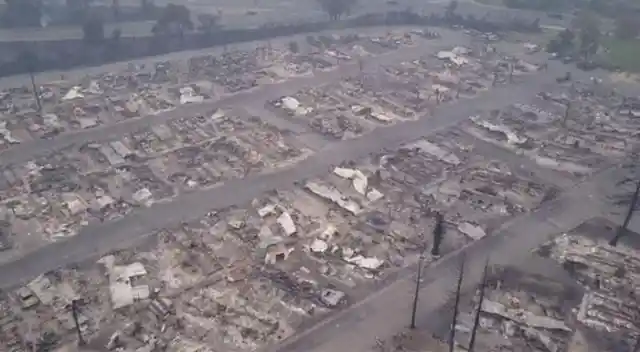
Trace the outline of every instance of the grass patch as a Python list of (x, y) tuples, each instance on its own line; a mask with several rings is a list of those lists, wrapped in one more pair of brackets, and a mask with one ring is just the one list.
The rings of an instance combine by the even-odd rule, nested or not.
[(604, 42), (603, 45), (608, 51), (604, 56), (607, 63), (624, 71), (637, 73), (640, 72), (640, 40), (638, 39), (626, 40), (612, 39)]

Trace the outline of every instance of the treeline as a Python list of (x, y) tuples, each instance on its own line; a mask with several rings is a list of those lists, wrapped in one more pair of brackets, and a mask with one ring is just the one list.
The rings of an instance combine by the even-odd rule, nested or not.
[(42, 27), (52, 25), (81, 25), (96, 19), (108, 23), (114, 23), (128, 21), (156, 20), (161, 9), (155, 5), (153, 0), (141, 0), (136, 4), (128, 1), (126, 6), (122, 6), (119, 0), (112, 0), (107, 4), (94, 4), (92, 0), (65, 0), (62, 4), (58, 1), (34, 0), (5, 0), (5, 5), (0, 10), (0, 27), (8, 28), (31, 27)]
[[(192, 50), (241, 42), (263, 40), (273, 38), (328, 30), (376, 26), (396, 26), (405, 25), (428, 26), (459, 26), (485, 32), (517, 31), (524, 32), (540, 31), (538, 20), (524, 20), (517, 18), (501, 22), (494, 22), (486, 19), (458, 15), (453, 11), (448, 11), (444, 14), (432, 14), (425, 16), (409, 11), (392, 11), (387, 13), (369, 14), (338, 21), (332, 20), (319, 22), (283, 25), (269, 25), (251, 29), (238, 29), (208, 28), (196, 30), (190, 30), (194, 25), (186, 21), (184, 15), (172, 16), (164, 20), (159, 20), (154, 31), (155, 35), (146, 37), (130, 38), (121, 37), (117, 34), (105, 37), (101, 28), (85, 27), (85, 40), (72, 40), (18, 43), (14, 43), (15, 47), (22, 47), (28, 50), (17, 50), (15, 59), (0, 65), (0, 76), (4, 76), (49, 70), (64, 70), (82, 66), (100, 65), (111, 62), (164, 54), (175, 51)], [(25, 64), (24, 56), (35, 58)]]

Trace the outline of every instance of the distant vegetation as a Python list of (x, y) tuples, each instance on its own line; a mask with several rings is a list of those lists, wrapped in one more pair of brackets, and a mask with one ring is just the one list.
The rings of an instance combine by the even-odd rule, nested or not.
[(628, 72), (640, 73), (640, 60), (637, 59), (640, 57), (640, 39), (634, 39), (623, 40), (619, 39), (609, 39), (604, 42), (603, 47), (607, 50), (603, 57), (609, 65), (613, 68)]
[(557, 0), (503, 0), (504, 5), (512, 8), (529, 9), (545, 11), (557, 10), (564, 9), (568, 7), (567, 1)]
[(5, 0), (6, 5), (0, 8), (0, 27), (42, 27), (52, 25), (68, 25), (72, 24), (83, 25), (88, 20), (98, 16), (103, 21), (109, 23), (127, 21), (149, 20), (157, 18), (158, 9), (154, 4), (154, 0), (141, 0), (137, 5), (121, 6), (120, 0), (111, 0), (108, 5), (93, 4), (93, 0), (65, 0), (62, 5), (44, 0)]
[(351, 11), (356, 4), (358, 0), (317, 0), (324, 13), (325, 11), (331, 20), (338, 20), (344, 15), (349, 15)]
[(581, 65), (588, 67), (600, 66), (610, 69), (617, 69), (625, 71), (640, 72), (640, 40), (638, 36), (640, 32), (640, 21), (635, 15), (623, 14), (616, 19), (614, 33), (602, 33), (599, 18), (594, 12), (583, 10), (573, 20), (570, 27), (560, 32), (547, 44), (547, 51), (556, 54), (561, 58), (568, 58), (575, 59)]
[(570, 11), (578, 11), (585, 10), (592, 11), (604, 16), (612, 18), (616, 18), (622, 13), (635, 16), (640, 18), (640, 1), (636, 0), (476, 0), (480, 2), (495, 5), (502, 5), (510, 8), (536, 10), (554, 13), (560, 13)]
[[(218, 26), (216, 17), (206, 16), (205, 18), (197, 17), (200, 24), (196, 27), (180, 6), (167, 6), (161, 10), (161, 15), (156, 24), (155, 36), (140, 38), (120, 38), (121, 34), (117, 29), (110, 33), (105, 33), (103, 24), (100, 20), (88, 21), (83, 26), (85, 36), (84, 43), (64, 41), (63, 46), (54, 41), (48, 41), (41, 46), (34, 46), (34, 54), (40, 58), (35, 67), (25, 66), (24, 61), (17, 51), (14, 60), (0, 64), (0, 76), (49, 70), (68, 69), (84, 65), (99, 65), (117, 60), (127, 60), (144, 56), (155, 55), (182, 50), (191, 50), (246, 41), (261, 40), (321, 31), (336, 28), (336, 23), (332, 20), (302, 23), (274, 25), (265, 25), (258, 28), (226, 29)], [(503, 31), (532, 33), (540, 31), (538, 19), (532, 21), (514, 17), (497, 21), (469, 16), (465, 16), (455, 13), (456, 2), (452, 1), (446, 14), (432, 13), (428, 15), (423, 15), (409, 11), (391, 11), (383, 13), (354, 16), (340, 20), (339, 27), (346, 28), (405, 25), (418, 26), (458, 26), (485, 32), (498, 33)], [(74, 44), (77, 50), (68, 50), (67, 44)], [(296, 42), (289, 45), (294, 51), (298, 49)]]

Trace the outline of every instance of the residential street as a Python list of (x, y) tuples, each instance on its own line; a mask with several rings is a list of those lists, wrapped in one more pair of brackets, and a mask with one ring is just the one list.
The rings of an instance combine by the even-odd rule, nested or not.
[[(600, 196), (597, 192), (600, 183), (610, 183), (618, 169), (609, 169), (588, 182), (579, 185), (571, 189), (556, 200), (545, 205), (535, 212), (521, 216), (500, 231), (489, 236), (445, 257), (424, 271), (418, 311), (417, 326), (431, 325), (430, 321), (439, 317), (436, 313), (449, 300), (455, 288), (459, 263), (463, 255), (466, 259), (466, 268), (463, 285), (464, 289), (472, 288), (480, 282), (485, 262), (488, 256), (493, 265), (519, 264), (527, 260), (528, 253), (536, 248), (552, 236), (570, 230), (590, 218), (602, 213)], [(414, 266), (406, 269), (399, 280), (376, 292), (360, 302), (287, 341), (282, 345), (266, 350), (282, 352), (304, 351), (315, 352), (330, 352), (344, 350), (344, 346), (349, 346), (349, 351), (358, 352), (373, 351), (376, 338), (385, 340), (408, 327), (410, 318), (416, 267)]]
[[(277, 127), (289, 130), (296, 142), (313, 149), (314, 153), (296, 164), (267, 172), (227, 181), (217, 187), (183, 192), (170, 201), (155, 203), (148, 207), (139, 207), (119, 220), (93, 223), (82, 228), (79, 234), (41, 248), (20, 257), (4, 257), (0, 262), (0, 289), (11, 288), (45, 272), (95, 258), (118, 249), (128, 248), (146, 239), (156, 231), (171, 225), (203, 216), (211, 211), (248, 203), (269, 191), (290, 189), (309, 179), (322, 176), (341, 163), (359, 159), (385, 149), (392, 149), (413, 140), (432, 135), (463, 122), (471, 116), (520, 102), (526, 104), (539, 92), (552, 91), (558, 84), (555, 79), (571, 71), (574, 80), (588, 81), (591, 76), (606, 78), (606, 73), (596, 71), (587, 73), (557, 62), (550, 62), (548, 69), (526, 76), (516, 76), (512, 84), (499, 85), (475, 97), (439, 105), (416, 121), (406, 121), (379, 127), (361, 137), (336, 142), (310, 131), (306, 124), (297, 124), (266, 110), (264, 102), (292, 94), (306, 87), (318, 86), (361, 73), (357, 63), (346, 63), (333, 71), (316, 73), (313, 77), (301, 77), (201, 104), (185, 105), (171, 111), (90, 129), (64, 134), (49, 140), (36, 140), (24, 143), (0, 153), (0, 165), (23, 163), (31, 159), (68, 146), (108, 140), (146, 126), (163, 123), (186, 116), (205, 115), (217, 108), (229, 109), (240, 107)], [(612, 166), (577, 184), (568, 175), (541, 167), (532, 159), (505, 150), (486, 141), (470, 140), (474, 153), (492, 160), (501, 160), (513, 170), (529, 174), (546, 183), (564, 189), (558, 197), (510, 220), (499, 230), (438, 260), (424, 271), (418, 319), (418, 325), (427, 326), (448, 299), (455, 285), (458, 264), (462, 257), (466, 257), (467, 269), (464, 285), (469, 289), (479, 282), (485, 260), (489, 257), (493, 265), (516, 264), (526, 260), (529, 253), (552, 236), (570, 230), (590, 218), (606, 213), (607, 197), (620, 177), (620, 169)], [(372, 351), (376, 339), (387, 339), (408, 326), (414, 283), (415, 265), (402, 270), (383, 287), (306, 330), (299, 332), (279, 345), (266, 348), (261, 352), (339, 352), (344, 351), (363, 352)], [(461, 41), (462, 34), (458, 32), (430, 47), (410, 47), (365, 60), (365, 69), (434, 54), (454, 41)], [(545, 59), (543, 54), (537, 54), (532, 61)]]
[[(0, 164), (5, 165), (27, 161), (38, 155), (43, 155), (50, 152), (73, 144), (78, 145), (90, 142), (98, 142), (115, 138), (121, 135), (149, 125), (150, 123), (159, 124), (186, 116), (204, 115), (211, 112), (217, 108), (239, 106), (255, 102), (263, 104), (269, 100), (293, 93), (306, 87), (317, 86), (337, 81), (342, 78), (359, 74), (359, 68), (356, 62), (341, 64), (338, 69), (326, 72), (317, 72), (314, 76), (293, 78), (284, 82), (260, 87), (250, 91), (224, 97), (219, 100), (201, 104), (183, 105), (174, 110), (124, 121), (116, 124), (112, 124), (86, 130), (81, 130), (63, 134), (49, 140), (42, 139), (30, 141), (0, 153)], [(424, 56), (432, 55), (446, 46), (447, 40), (461, 41), (463, 37), (461, 33), (456, 33), (442, 41), (436, 41), (426, 51), (423, 46), (403, 48), (377, 57), (365, 59), (365, 67), (383, 65)]]
[[(540, 91), (553, 82), (551, 74), (528, 77), (526, 85), (506, 86), (498, 87), (476, 98), (453, 104), (445, 104), (434, 112), (434, 116), (377, 129), (361, 138), (332, 143), (305, 160), (289, 168), (279, 170), (272, 173), (252, 176), (239, 180), (228, 181), (224, 185), (209, 190), (185, 194), (168, 203), (158, 203), (149, 208), (142, 208), (120, 220), (87, 227), (76, 236), (59, 243), (55, 243), (8, 264), (4, 265), (0, 271), (0, 288), (11, 286), (45, 271), (59, 267), (119, 248), (128, 246), (135, 240), (167, 225), (203, 215), (212, 210), (248, 202), (267, 190), (290, 188), (296, 182), (326, 173), (332, 165), (337, 165), (346, 160), (353, 160), (385, 148), (392, 148), (408, 141), (429, 135), (455, 124), (478, 112), (494, 107), (502, 106), (505, 101), (515, 102), (530, 96), (534, 92)], [(119, 128), (117, 124), (111, 128)]]

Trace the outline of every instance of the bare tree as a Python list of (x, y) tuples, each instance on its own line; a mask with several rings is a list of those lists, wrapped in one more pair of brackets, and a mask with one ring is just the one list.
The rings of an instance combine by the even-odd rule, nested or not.
[(458, 1), (456, 0), (451, 0), (447, 6), (445, 10), (445, 18), (449, 19), (449, 20), (453, 18), (455, 14), (455, 12), (458, 6)]
[(72, 316), (75, 324), (75, 327), (78, 339), (78, 345), (81, 346), (85, 345), (85, 343), (80, 326), (80, 324), (78, 318), (78, 300), (74, 299), (71, 303)]
[(579, 43), (579, 50), (580, 54), (585, 61), (590, 60), (593, 55), (597, 53), (601, 40), (600, 23), (597, 16), (593, 13), (588, 11), (582, 11), (573, 19), (572, 24), (578, 31)]
[(101, 16), (97, 15), (89, 15), (83, 24), (82, 31), (83, 29), (83, 39), (86, 43), (91, 44), (99, 44), (103, 42), (105, 38), (105, 27), (104, 21)]
[(326, 12), (331, 20), (339, 20), (344, 14), (349, 14), (352, 9), (356, 4), (358, 0), (317, 0), (322, 10)]
[(191, 17), (190, 11), (185, 5), (180, 5), (168, 4), (162, 11), (159, 18), (151, 31), (156, 35), (161, 34), (177, 34), (182, 37), (186, 31), (194, 29), (194, 26)]
[(640, 181), (638, 181), (636, 185), (635, 190), (631, 198), (625, 218), (623, 224), (618, 229), (615, 236), (609, 241), (609, 245), (616, 246), (621, 238), (626, 234), (627, 228), (630, 221), (637, 206), (638, 199), (640, 195)]
[(42, 112), (42, 106), (40, 97), (40, 93), (36, 83), (35, 76), (35, 72), (38, 71), (39, 61), (40, 63), (38, 56), (32, 51), (27, 50), (21, 52), (18, 58), (18, 62), (24, 66), (30, 77), (32, 89), (38, 112), (41, 116)]

